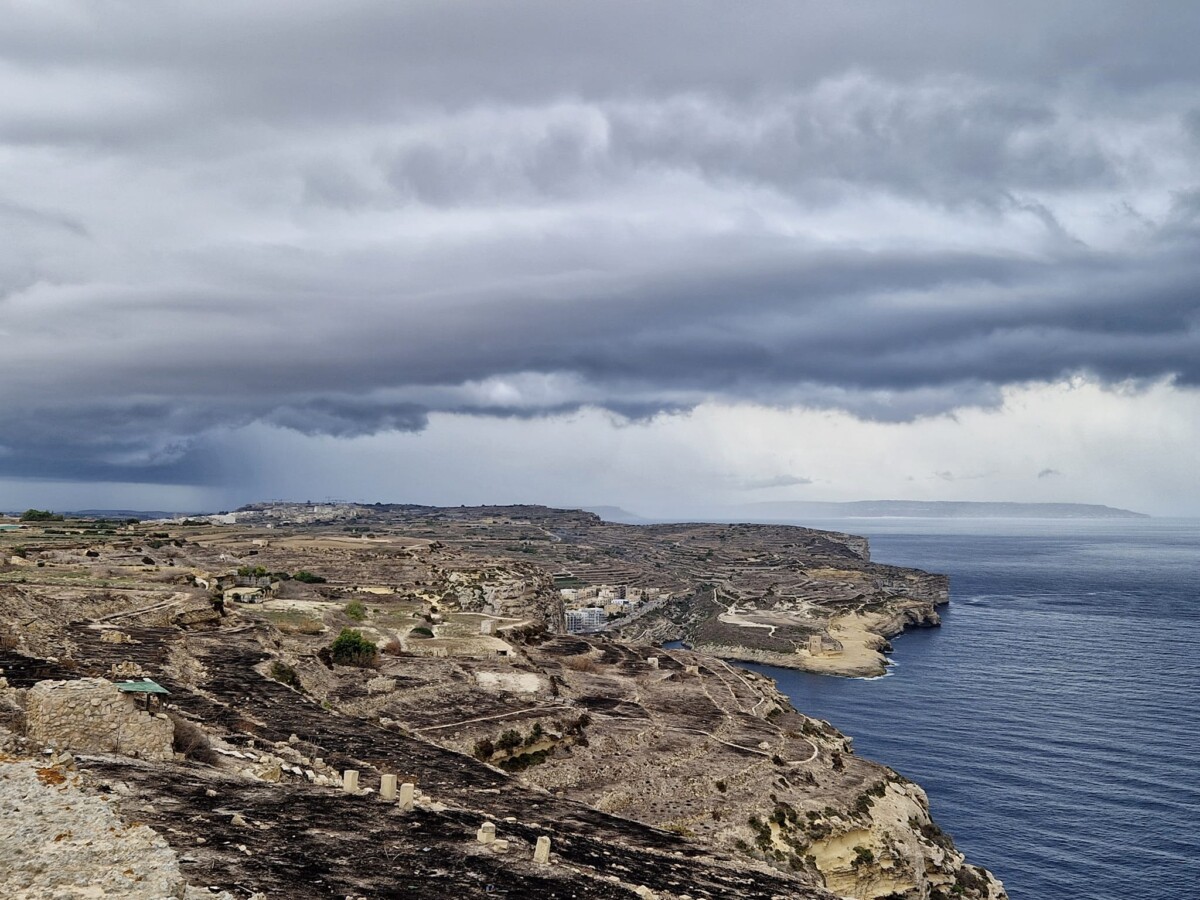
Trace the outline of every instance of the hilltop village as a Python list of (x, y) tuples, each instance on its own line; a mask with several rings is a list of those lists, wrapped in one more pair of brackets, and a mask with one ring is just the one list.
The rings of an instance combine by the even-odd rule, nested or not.
[(786, 526), (613, 525), (587, 513), (534, 507), (441, 508), (344, 504), (262, 504), (218, 516), (152, 521), (41, 518), (0, 520), (0, 849), (0, 895), (17, 897), (424, 897), (729, 898), (1004, 898), (999, 881), (968, 862), (933, 821), (920, 787), (854, 753), (851, 738), (793, 708), (770, 681), (730, 662), (746, 658), (837, 674), (882, 673), (888, 637), (910, 625), (935, 623), (949, 590), (942, 576), (873, 564), (863, 538)]

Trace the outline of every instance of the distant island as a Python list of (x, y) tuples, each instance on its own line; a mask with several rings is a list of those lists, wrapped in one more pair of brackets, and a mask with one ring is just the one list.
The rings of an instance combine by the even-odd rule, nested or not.
[(1143, 513), (1096, 504), (940, 501), (874, 500), (847, 502), (781, 501), (749, 504), (738, 508), (739, 514), (747, 514), (757, 519), (788, 520), (807, 517), (830, 518), (885, 517), (916, 518), (1009, 518), (1106, 519), (1151, 518)]

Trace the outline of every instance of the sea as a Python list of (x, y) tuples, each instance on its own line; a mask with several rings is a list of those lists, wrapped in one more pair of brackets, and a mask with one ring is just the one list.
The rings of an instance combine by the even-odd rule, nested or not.
[(943, 610), (941, 628), (914, 630), (894, 639), (893, 667), (880, 679), (847, 679), (748, 665), (775, 678), (799, 710), (831, 722), (853, 738), (855, 752), (890, 766), (926, 789), (935, 818), (973, 862), (988, 867), (1003, 881), (1013, 900), (1200, 900), (1200, 520), (843, 519), (799, 524), (867, 535), (874, 560), (949, 574), (952, 603)]

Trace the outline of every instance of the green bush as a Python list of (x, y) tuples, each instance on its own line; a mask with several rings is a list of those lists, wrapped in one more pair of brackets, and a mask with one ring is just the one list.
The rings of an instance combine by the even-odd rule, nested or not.
[(503, 732), (496, 744), (496, 748), (500, 750), (509, 751), (517, 748), (521, 746), (524, 741), (519, 731), (510, 729)]
[(532, 728), (530, 733), (526, 738), (524, 742), (526, 746), (530, 746), (538, 742), (544, 735), (544, 729), (540, 723), (535, 723)]
[(53, 521), (63, 521), (64, 517), (47, 510), (42, 510), (31, 508), (25, 511), (20, 517), (20, 521), (30, 522)]
[(503, 760), (498, 764), (504, 770), (510, 772), (519, 772), (532, 766), (544, 763), (549, 755), (549, 750), (539, 750), (534, 752), (524, 753)]
[(357, 600), (351, 600), (343, 609), (344, 613), (350, 618), (359, 622), (363, 621), (367, 616), (367, 610), (363, 603)]
[(347, 628), (343, 628), (330, 647), (332, 661), (336, 664), (364, 667), (370, 667), (376, 663), (378, 656), (378, 650), (375, 643), (365, 638), (360, 631)]
[(425, 626), (417, 626), (410, 630), (410, 636), (428, 638), (434, 638), (434, 632), (429, 628)]
[(326, 579), (305, 570), (301, 570), (292, 576), (294, 580), (309, 584), (321, 584), (326, 583)]
[(873, 851), (866, 847), (860, 845), (854, 847), (855, 857), (851, 864), (852, 868), (857, 868), (862, 865), (868, 865), (874, 862), (875, 858)]

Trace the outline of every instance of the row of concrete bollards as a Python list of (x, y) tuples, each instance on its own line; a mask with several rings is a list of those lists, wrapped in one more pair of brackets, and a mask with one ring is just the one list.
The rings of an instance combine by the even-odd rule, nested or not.
[[(405, 782), (400, 785), (397, 793), (397, 776), (393, 774), (385, 774), (381, 776), (380, 793), (381, 799), (389, 802), (398, 800), (398, 806), (401, 811), (409, 811), (413, 809), (415, 792), (415, 785), (411, 782)], [(346, 793), (355, 794), (359, 792), (359, 771), (347, 769), (343, 773), (343, 789)]]
[[(379, 794), (381, 799), (388, 801), (397, 801), (400, 811), (409, 811), (413, 809), (415, 786), (412, 782), (397, 783), (397, 776), (393, 774), (383, 774), (381, 778)], [(492, 846), (495, 851), (502, 852), (508, 848), (508, 841), (496, 838), (496, 824), (486, 820), (481, 826), (476, 836), (479, 843)], [(533, 860), (535, 864), (546, 865), (550, 863), (551, 842), (549, 836), (538, 836), (535, 846)], [(348, 769), (343, 771), (343, 791), (350, 794), (359, 794), (359, 774), (357, 770)]]
[[(502, 852), (508, 848), (508, 840), (496, 838), (496, 826), (493, 822), (485, 821), (480, 827), (477, 833), (476, 838), (479, 843), (491, 846), (495, 851)], [(536, 841), (533, 859), (534, 863), (541, 865), (549, 865), (550, 859), (551, 841), (549, 837), (544, 835), (538, 837)]]

